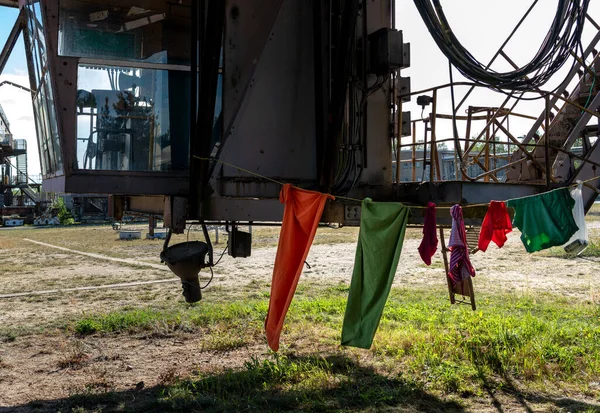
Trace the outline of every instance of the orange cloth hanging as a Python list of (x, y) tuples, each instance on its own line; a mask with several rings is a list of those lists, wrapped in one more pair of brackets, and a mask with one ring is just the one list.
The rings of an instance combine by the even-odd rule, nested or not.
[(272, 350), (277, 351), (279, 347), (279, 340), (286, 314), (294, 294), (305, 261), (312, 243), (327, 199), (335, 199), (332, 195), (300, 189), (285, 183), (280, 193), (280, 202), (285, 204), (283, 219), (273, 273), (268, 313), (265, 322), (267, 341)]

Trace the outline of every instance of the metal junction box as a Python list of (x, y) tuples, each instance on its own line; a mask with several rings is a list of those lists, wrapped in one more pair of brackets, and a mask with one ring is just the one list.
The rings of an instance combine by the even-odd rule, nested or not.
[(370, 72), (379, 75), (384, 75), (401, 68), (408, 67), (408, 56), (405, 56), (405, 48), (403, 44), (403, 37), (402, 32), (395, 29), (383, 28), (374, 32), (368, 36), (370, 51)]
[(252, 237), (251, 233), (240, 231), (234, 228), (229, 234), (228, 243), (228, 247), (229, 255), (235, 258), (239, 257), (244, 258), (251, 256), (251, 243)]

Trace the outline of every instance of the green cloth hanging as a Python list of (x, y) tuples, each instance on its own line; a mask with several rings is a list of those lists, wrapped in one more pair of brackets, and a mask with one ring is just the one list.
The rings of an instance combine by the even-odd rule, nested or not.
[(362, 202), (360, 229), (353, 273), (342, 331), (342, 345), (358, 347), (366, 349), (370, 348), (382, 314), (394, 277), (402, 248), (406, 228), (411, 209), (399, 203), (385, 202), (374, 202), (367, 197)]
[(508, 207), (513, 208), (515, 212), (512, 224), (521, 231), (521, 239), (527, 251), (531, 253), (555, 246), (560, 246), (566, 243), (579, 228), (574, 220), (572, 210), (575, 202), (570, 193), (568, 187), (564, 187), (540, 194), (506, 201)]

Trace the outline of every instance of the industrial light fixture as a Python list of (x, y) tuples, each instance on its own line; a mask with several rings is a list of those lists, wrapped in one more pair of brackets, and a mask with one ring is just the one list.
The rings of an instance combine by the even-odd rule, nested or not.
[(417, 97), (417, 104), (421, 106), (422, 108), (423, 109), (430, 104), (433, 100), (433, 98), (427, 95), (421, 95)]

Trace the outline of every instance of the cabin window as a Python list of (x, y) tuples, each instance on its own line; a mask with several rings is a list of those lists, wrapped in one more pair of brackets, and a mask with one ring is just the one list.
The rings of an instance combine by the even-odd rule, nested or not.
[(187, 170), (189, 165), (190, 105), (190, 72), (159, 70), (154, 69), (80, 64), (78, 69), (77, 114), (77, 167), (81, 169), (135, 171), (170, 171)]
[(97, 0), (60, 0), (59, 55), (66, 56), (122, 61), (134, 61), (158, 64), (181, 65), (190, 66), (191, 0), (185, 0), (176, 2), (168, 0), (147, 2), (143, 6), (132, 6), (133, 2)]

